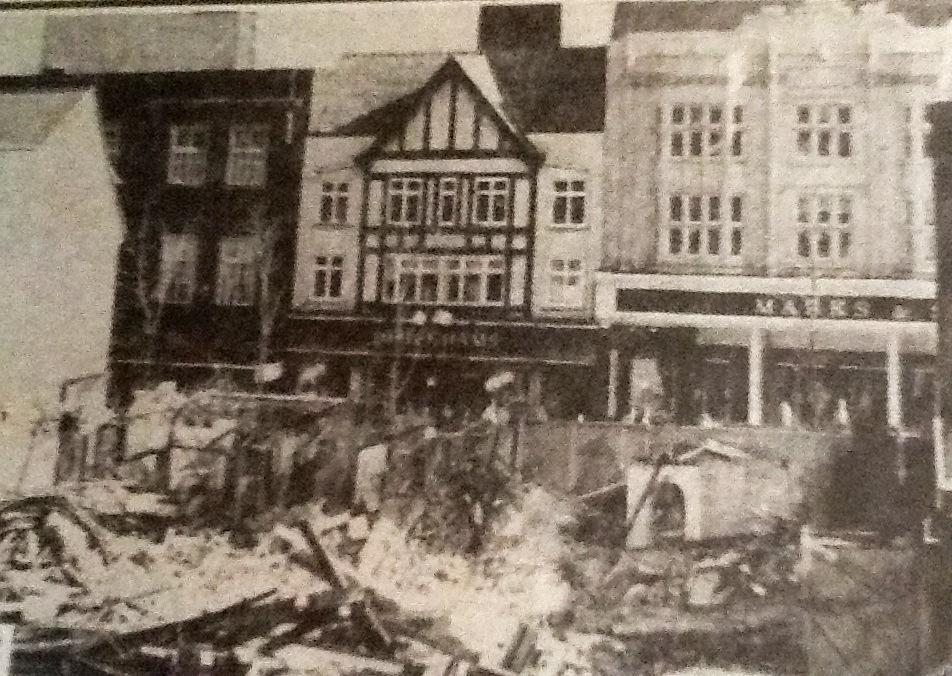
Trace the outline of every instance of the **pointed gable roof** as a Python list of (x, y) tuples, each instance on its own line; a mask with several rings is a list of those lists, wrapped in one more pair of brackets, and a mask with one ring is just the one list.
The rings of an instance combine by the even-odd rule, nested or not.
[(373, 111), (367, 116), (379, 119), (380, 124), (375, 143), (360, 156), (366, 158), (380, 151), (393, 136), (407, 125), (422, 103), (437, 90), (440, 85), (455, 78), (468, 88), (476, 100), (486, 109), (498, 128), (506, 133), (521, 153), (532, 159), (541, 158), (542, 154), (516, 125), (507, 110), (507, 102), (485, 55), (447, 55), (440, 68), (434, 73), (413, 93), (399, 98), (383, 110)]
[(544, 49), (532, 48), (486, 50), (484, 54), (457, 54), (437, 53), (350, 55), (342, 58), (332, 66), (317, 70), (314, 75), (311, 102), (310, 132), (319, 135), (378, 136), (394, 119), (408, 115), (417, 101), (416, 94), (452, 59), (508, 128), (517, 128), (521, 134), (544, 133), (589, 133), (602, 131), (604, 126), (606, 49), (602, 47)]
[(430, 79), (446, 60), (445, 53), (429, 54), (390, 54), (345, 56), (331, 66), (315, 71), (312, 86), (310, 132), (316, 134), (375, 136), (388, 119), (412, 103), (413, 94)]

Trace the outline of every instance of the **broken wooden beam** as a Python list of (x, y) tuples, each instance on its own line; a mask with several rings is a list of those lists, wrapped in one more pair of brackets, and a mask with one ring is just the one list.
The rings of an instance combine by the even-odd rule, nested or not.
[(502, 661), (501, 666), (506, 669), (519, 672), (530, 666), (536, 657), (536, 650), (535, 646), (538, 636), (536, 630), (525, 624), (520, 624), (519, 628), (513, 641), (509, 647)]
[(275, 651), (274, 655), (288, 670), (319, 671), (322, 667), (356, 673), (364, 671), (371, 671), (377, 673), (398, 676), (404, 673), (405, 667), (403, 663), (375, 658), (365, 657), (348, 653), (313, 647), (297, 645), (290, 645)]
[(313, 525), (308, 520), (303, 520), (298, 523), (298, 527), (302, 533), (314, 557), (314, 561), (320, 574), (336, 589), (345, 589), (348, 585), (348, 581), (339, 565), (320, 542), (319, 535)]

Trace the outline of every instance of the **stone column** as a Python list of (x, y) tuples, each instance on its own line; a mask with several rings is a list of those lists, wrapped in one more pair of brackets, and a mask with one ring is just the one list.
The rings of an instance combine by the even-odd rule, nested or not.
[(758, 426), (763, 424), (763, 358), (765, 334), (765, 330), (761, 328), (756, 328), (751, 331), (748, 356), (748, 424)]
[(887, 347), (886, 363), (887, 379), (887, 422), (891, 427), (900, 428), (902, 424), (902, 375), (900, 351), (901, 347), (901, 334), (894, 333), (889, 336)]

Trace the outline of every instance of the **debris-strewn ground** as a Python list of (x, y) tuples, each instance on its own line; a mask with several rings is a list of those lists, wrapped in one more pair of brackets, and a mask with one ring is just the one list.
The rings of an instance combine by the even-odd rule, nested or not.
[[(124, 482), (99, 480), (64, 486), (54, 494), (12, 498), (0, 504), (0, 615), (18, 622), (20, 662), (40, 659), (51, 674), (65, 661), (96, 673), (156, 674), (176, 664), (181, 674), (208, 662), (228, 674), (455, 674), (467, 663), (473, 676), (661, 675), (696, 664), (800, 674), (803, 664), (791, 611), (796, 602), (794, 538), (779, 529), (772, 536), (693, 545), (671, 542), (650, 550), (626, 551), (624, 492), (608, 491), (594, 502), (554, 495), (525, 482), (511, 466), (511, 439), (506, 427), (486, 418), (436, 430), (426, 418), (361, 430), (323, 409), (298, 416), (294, 429), (258, 411), (161, 388), (139, 402), (139, 435), (130, 434)], [(183, 448), (195, 458), (194, 466), (176, 461)], [(165, 472), (170, 480), (163, 488), (151, 479)]]

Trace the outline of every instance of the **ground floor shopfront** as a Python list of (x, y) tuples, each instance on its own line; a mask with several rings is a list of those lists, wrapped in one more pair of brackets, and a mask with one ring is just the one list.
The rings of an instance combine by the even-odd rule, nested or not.
[[(607, 352), (604, 344), (606, 332), (594, 324), (487, 321), (439, 321), (439, 317), (323, 316), (293, 315), (280, 352), (297, 389), (313, 389), (332, 396), (347, 396), (365, 401), (384, 399), (396, 390), (399, 405), (418, 409), (426, 407), (436, 412), (450, 409), (456, 414), (479, 415), (489, 400), (484, 383), (493, 374), (509, 370), (514, 376), (516, 387), (524, 393), (535, 415), (555, 418), (602, 417), (608, 368), (602, 362)], [(309, 376), (320, 372), (318, 379)]]
[[(928, 431), (934, 414), (936, 332), (933, 283), (921, 281), (773, 278), (605, 274), (598, 285), (598, 319), (609, 328), (608, 418), (630, 416), (652, 402), (684, 424), (724, 424), (739, 423), (831, 429), (853, 426), (859, 419), (912, 430)], [(651, 340), (641, 340), (641, 331), (648, 329)]]

